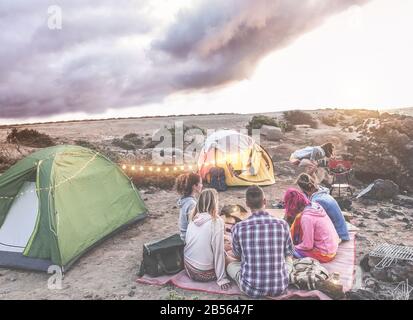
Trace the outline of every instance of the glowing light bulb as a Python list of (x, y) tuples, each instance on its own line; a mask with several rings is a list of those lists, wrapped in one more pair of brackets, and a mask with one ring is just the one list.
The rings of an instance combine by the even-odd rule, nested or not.
[(142, 166), (138, 169), (140, 169), (140, 171), (144, 171), (144, 167)]
[(162, 170), (158, 167), (156, 170), (156, 172), (160, 172)]
[(192, 167), (194, 166), (190, 165), (188, 166), (189, 170), (192, 170), (194, 168)]
[(131, 167), (132, 171), (136, 171), (134, 170), (136, 169), (135, 166), (133, 166)]
[(122, 169), (125, 170), (126, 170), (127, 166), (124, 164), (123, 166), (122, 164)]
[(153, 167), (149, 167), (149, 171), (153, 171)]
[(165, 172), (169, 172), (169, 168), (165, 168)]
[(173, 170), (176, 171), (177, 171), (177, 167), (174, 167)]
[(184, 166), (182, 166), (180, 167), (182, 171), (185, 169)]

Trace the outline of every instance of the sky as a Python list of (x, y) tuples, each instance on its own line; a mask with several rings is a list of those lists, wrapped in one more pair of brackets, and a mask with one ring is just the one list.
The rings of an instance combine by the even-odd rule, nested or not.
[(363, 108), (380, 109), (412, 107), (413, 53), (412, 21), (413, 0), (173, 0), (55, 0), (53, 8), (48, 0), (1, 0), (0, 8), (0, 123), (7, 123), (135, 116), (232, 112), (239, 113), (269, 112), (293, 109), (340, 108)]

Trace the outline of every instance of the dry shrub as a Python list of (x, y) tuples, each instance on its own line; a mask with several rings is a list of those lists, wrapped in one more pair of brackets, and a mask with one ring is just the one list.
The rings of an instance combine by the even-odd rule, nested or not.
[(43, 148), (48, 147), (56, 145), (55, 144), (50, 136), (46, 134), (40, 133), (39, 131), (32, 129), (24, 129), (19, 131), (17, 128), (13, 128), (11, 132), (7, 136), (6, 141), (13, 144), (30, 147), (39, 148)]
[(284, 117), (285, 120), (292, 125), (308, 125), (312, 128), (317, 128), (318, 124), (316, 120), (309, 114), (305, 112), (298, 110), (295, 110), (291, 111), (287, 111), (283, 113)]
[(322, 117), (321, 120), (322, 123), (329, 126), (334, 127), (338, 124), (338, 119), (334, 116), (324, 116), (326, 117)]

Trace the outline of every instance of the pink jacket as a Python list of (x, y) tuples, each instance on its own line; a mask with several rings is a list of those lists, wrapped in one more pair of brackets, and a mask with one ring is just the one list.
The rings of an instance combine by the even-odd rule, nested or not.
[(337, 252), (339, 241), (339, 237), (331, 220), (328, 216), (323, 208), (317, 203), (313, 202), (312, 204), (307, 206), (304, 210), (301, 217), (302, 238), (302, 242), (294, 247), (299, 250), (309, 250), (316, 249), (322, 253), (327, 254), (334, 254)]

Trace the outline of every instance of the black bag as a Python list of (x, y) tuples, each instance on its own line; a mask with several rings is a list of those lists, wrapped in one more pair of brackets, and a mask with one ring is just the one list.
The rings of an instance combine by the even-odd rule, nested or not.
[(147, 274), (153, 277), (164, 275), (175, 274), (184, 269), (183, 255), (183, 251), (185, 244), (178, 233), (167, 238), (153, 242), (144, 244), (143, 247), (143, 257), (138, 274), (139, 277)]
[(227, 190), (227, 186), (225, 178), (225, 171), (223, 168), (215, 167), (210, 169), (209, 173), (210, 177), (210, 186), (218, 191), (225, 191)]

